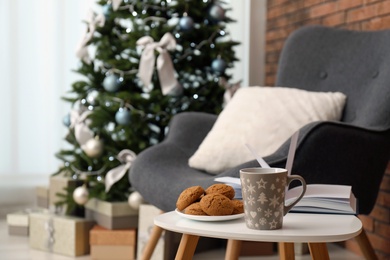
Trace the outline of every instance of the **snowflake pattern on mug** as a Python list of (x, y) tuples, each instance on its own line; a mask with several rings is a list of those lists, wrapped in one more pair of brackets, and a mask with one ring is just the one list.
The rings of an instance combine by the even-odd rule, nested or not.
[(280, 203), (280, 199), (284, 200), (282, 192), (287, 180), (278, 177), (272, 182), (266, 179), (261, 178), (260, 180), (256, 181), (256, 184), (252, 183), (249, 178), (243, 178), (242, 181), (244, 185), (242, 187), (242, 192), (245, 193), (247, 199), (243, 202), (247, 208), (252, 208), (257, 202), (261, 205), (249, 212), (247, 209), (245, 218), (248, 226), (257, 228), (262, 227), (267, 227), (267, 229), (276, 229), (283, 216), (283, 211), (284, 207), (283, 203)]

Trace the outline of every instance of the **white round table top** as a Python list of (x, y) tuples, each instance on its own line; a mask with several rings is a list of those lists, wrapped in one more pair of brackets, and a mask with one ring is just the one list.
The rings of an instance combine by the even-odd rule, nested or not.
[(347, 240), (356, 236), (361, 232), (362, 227), (362, 223), (356, 216), (352, 215), (320, 214), (289, 213), (284, 217), (282, 229), (274, 230), (256, 230), (247, 228), (243, 217), (236, 219), (224, 221), (199, 221), (186, 218), (180, 215), (175, 210), (155, 217), (154, 224), (161, 227), (166, 230), (205, 237), (210, 237), (226, 239), (271, 242), (300, 242), (304, 243), (327, 242), (334, 242)]

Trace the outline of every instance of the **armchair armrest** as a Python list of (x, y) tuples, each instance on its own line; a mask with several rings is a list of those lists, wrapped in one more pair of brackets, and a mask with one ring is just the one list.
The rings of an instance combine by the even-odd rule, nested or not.
[[(390, 156), (390, 130), (381, 131), (373, 130), (337, 122), (317, 122), (308, 125), (302, 129), (302, 133), (298, 144), (292, 172), (294, 174), (298, 174), (304, 177), (307, 183), (317, 183), (340, 184), (351, 185), (354, 193), (359, 201), (360, 213), (368, 214), (374, 205), (379, 187)], [(287, 142), (277, 152), (287, 154), (288, 148)], [(361, 184), (366, 182), (366, 186)]]

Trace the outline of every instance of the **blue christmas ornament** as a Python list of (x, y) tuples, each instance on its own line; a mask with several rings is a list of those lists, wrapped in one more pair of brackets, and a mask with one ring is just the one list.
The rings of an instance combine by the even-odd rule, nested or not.
[(111, 14), (112, 8), (112, 4), (106, 4), (102, 6), (102, 11), (106, 18)]
[(67, 127), (69, 127), (71, 125), (70, 114), (68, 114), (64, 116), (63, 119), (63, 124)]
[(103, 81), (103, 86), (106, 91), (111, 92), (116, 92), (120, 87), (120, 79), (118, 76), (114, 74), (109, 74), (111, 75), (106, 76), (104, 80)]
[(120, 108), (116, 113), (115, 118), (116, 122), (121, 125), (126, 125), (130, 124), (131, 118), (131, 113), (128, 109), (124, 108)]
[(194, 22), (192, 18), (188, 16), (184, 16), (180, 19), (179, 23), (180, 29), (184, 31), (188, 31), (193, 29), (194, 25)]
[(218, 59), (213, 60), (211, 66), (212, 70), (217, 73), (223, 73), (225, 70), (227, 66), (226, 62), (222, 59), (220, 58), (216, 58)]

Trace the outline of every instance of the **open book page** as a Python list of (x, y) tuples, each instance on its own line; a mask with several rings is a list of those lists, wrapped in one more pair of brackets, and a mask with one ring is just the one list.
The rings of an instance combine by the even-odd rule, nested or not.
[(231, 186), (239, 188), (241, 188), (241, 182), (239, 178), (234, 177), (230, 177), (226, 176), (227, 177), (220, 177), (213, 179), (216, 181), (231, 185)]
[[(303, 198), (293, 207), (292, 212), (310, 212), (333, 213), (353, 214), (357, 214), (357, 201), (352, 191), (351, 186), (345, 185), (316, 184), (315, 184), (308, 184), (307, 187), (306, 192)], [(286, 203), (287, 205), (292, 202), (294, 198), (298, 197), (302, 190), (301, 186), (289, 189), (286, 195)]]

